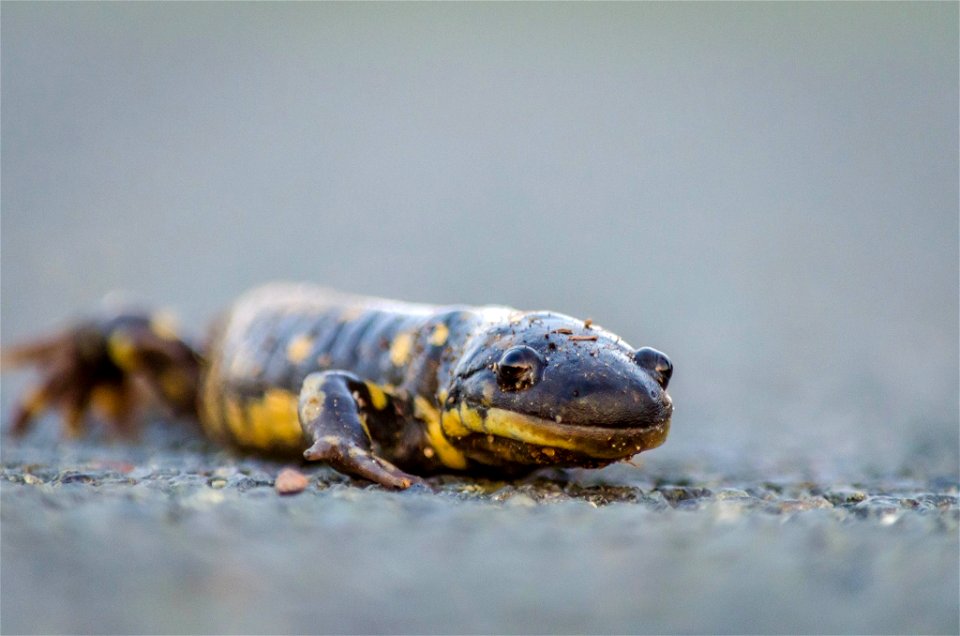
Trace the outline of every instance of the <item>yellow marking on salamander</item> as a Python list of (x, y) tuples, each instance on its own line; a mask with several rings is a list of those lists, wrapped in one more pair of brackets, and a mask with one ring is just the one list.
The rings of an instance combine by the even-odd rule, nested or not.
[(200, 407), (200, 418), (205, 432), (213, 439), (225, 443), (231, 439), (225, 424), (225, 415), (222, 411), (219, 388), (220, 367), (221, 365), (218, 357), (214, 357), (209, 370), (201, 388)]
[(126, 333), (122, 331), (115, 331), (108, 336), (107, 347), (108, 353), (112, 361), (119, 367), (125, 371), (133, 371), (137, 369), (139, 365), (136, 354), (136, 347), (132, 338)]
[(412, 355), (413, 341), (413, 335), (410, 333), (402, 333), (397, 335), (392, 344), (389, 351), (390, 359), (394, 366), (400, 367), (408, 363)]
[(158, 381), (162, 394), (168, 399), (178, 404), (183, 403), (185, 398), (191, 390), (190, 381), (183, 372), (175, 368), (170, 368), (159, 375)]
[(218, 400), (209, 398), (205, 395), (201, 402), (201, 419), (205, 433), (215, 440), (222, 441), (227, 441), (228, 437), (225, 432), (223, 426), (224, 414), (220, 411)]
[(288, 361), (293, 364), (300, 364), (307, 358), (311, 351), (315, 340), (314, 338), (306, 335), (298, 335), (289, 342), (286, 351), (286, 356)]
[(259, 399), (242, 404), (233, 398), (226, 398), (225, 403), (226, 422), (236, 443), (247, 448), (266, 450), (279, 449), (299, 449), (303, 442), (299, 421), (296, 411), (296, 400), (292, 393), (279, 389), (270, 389)]
[(94, 387), (91, 394), (91, 402), (95, 408), (108, 417), (115, 420), (124, 416), (127, 405), (121, 390), (108, 385), (104, 385)]
[(251, 431), (250, 436), (252, 445), (262, 449), (281, 448), (298, 448), (304, 443), (297, 409), (298, 399), (293, 393), (282, 389), (273, 388), (267, 390), (261, 399), (248, 402), (247, 413)]
[(434, 346), (443, 346), (446, 342), (449, 336), (449, 329), (445, 323), (437, 323), (434, 327), (429, 340), (429, 343)]
[(365, 384), (370, 396), (374, 409), (379, 410), (386, 408), (388, 402), (386, 393), (383, 388), (371, 382), (367, 381)]
[(358, 418), (360, 422), (365, 435), (367, 439), (372, 441), (373, 439), (370, 433), (367, 421), (366, 415), (362, 412), (358, 413)]
[(467, 465), (466, 457), (461, 452), (451, 445), (445, 436), (442, 429), (440, 415), (436, 408), (424, 397), (417, 395), (414, 399), (414, 416), (423, 420), (427, 423), (427, 436), (430, 444), (443, 464), (450, 468), (460, 470), (465, 469)]
[(179, 323), (176, 317), (173, 313), (166, 311), (159, 311), (151, 316), (149, 327), (153, 334), (163, 339), (172, 341), (179, 339)]
[(35, 416), (36, 415), (46, 408), (48, 402), (44, 391), (40, 389), (35, 389), (24, 399), (23, 406), (24, 410), (28, 413)]
[(502, 409), (489, 409), (483, 421), (483, 430), (492, 434), (533, 444), (563, 448), (571, 450), (579, 450), (579, 445), (576, 441), (565, 435), (560, 431), (542, 430), (535, 418)]
[(316, 389), (299, 405), (299, 414), (303, 422), (311, 422), (319, 418), (322, 413), (323, 405), (326, 398), (324, 392)]
[[(442, 413), (441, 426), (442, 430), (445, 435), (451, 437), (463, 437), (469, 435), (471, 431), (463, 424), (461, 414), (459, 410), (447, 410)], [(475, 410), (473, 413), (476, 414)]]
[(484, 417), (468, 406), (462, 405), (460, 411), (460, 422), (472, 432), (485, 433), (530, 444), (577, 451), (599, 458), (623, 458), (661, 445), (666, 438), (670, 423), (666, 421), (654, 426), (636, 429), (614, 429), (585, 426), (559, 425), (553, 421), (491, 407)]

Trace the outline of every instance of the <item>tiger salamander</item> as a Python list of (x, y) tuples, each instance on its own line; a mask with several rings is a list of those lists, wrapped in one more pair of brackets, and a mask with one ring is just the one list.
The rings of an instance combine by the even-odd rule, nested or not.
[(667, 390), (673, 367), (666, 355), (649, 347), (634, 349), (617, 336), (589, 322), (547, 311), (524, 312), (505, 307), (430, 306), (346, 295), (310, 285), (272, 284), (244, 294), (214, 325), (204, 347), (191, 346), (162, 316), (132, 310), (85, 321), (54, 336), (6, 352), (3, 365), (27, 363), (41, 367), (43, 380), (18, 403), (12, 418), (12, 432), (23, 435), (37, 415), (51, 406), (64, 408), (67, 433), (80, 434), (88, 408), (95, 405), (119, 430), (129, 430), (136, 400), (135, 381), (147, 385), (174, 413), (197, 416), (209, 437), (250, 451), (302, 455), (305, 459), (326, 462), (340, 471), (393, 488), (405, 488), (436, 472), (516, 474), (545, 466), (601, 467), (663, 444), (668, 432), (673, 406)]

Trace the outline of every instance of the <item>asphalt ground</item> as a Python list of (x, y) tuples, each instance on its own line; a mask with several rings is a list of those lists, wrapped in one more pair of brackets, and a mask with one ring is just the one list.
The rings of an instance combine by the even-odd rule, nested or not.
[[(509, 483), (434, 478), (435, 491), (390, 493), (311, 466), (305, 492), (281, 498), (272, 484), (284, 466), (211, 448), (188, 429), (157, 422), (139, 444), (58, 440), (55, 416), (19, 445), (0, 436), (0, 631), (5, 633), (594, 632), (959, 633), (957, 484), (960, 479), (958, 170), (958, 3), (3, 3), (0, 24), (0, 211), (0, 346), (14, 345), (92, 314), (114, 292), (179, 314), (186, 334), (196, 339), (241, 292), (270, 280), (309, 281), (354, 293), (421, 302), (544, 308), (594, 320), (633, 344), (665, 351), (676, 365), (670, 388), (676, 407), (668, 443), (630, 464)], [(32, 377), (5, 373), (0, 384), (0, 413), (7, 414)]]
[(390, 492), (319, 466), (300, 466), (310, 483), (300, 495), (278, 495), (273, 483), (284, 465), (214, 448), (184, 427), (153, 425), (139, 444), (103, 441), (61, 442), (48, 430), (16, 444), (4, 439), (0, 477), (2, 633), (956, 633), (958, 629), (958, 483), (949, 477), (871, 476), (852, 483), (819, 483), (767, 469), (764, 480), (747, 470), (718, 470), (700, 463), (658, 462), (654, 453), (635, 466), (622, 464), (598, 471), (552, 471), (516, 483), (434, 476), (430, 489)]

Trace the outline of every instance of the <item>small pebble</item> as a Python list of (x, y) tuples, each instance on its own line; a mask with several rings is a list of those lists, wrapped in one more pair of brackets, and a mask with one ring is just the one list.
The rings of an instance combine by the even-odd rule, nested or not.
[(525, 494), (518, 494), (509, 497), (505, 501), (506, 506), (521, 508), (529, 508), (534, 507), (538, 504), (533, 498)]
[(309, 480), (305, 475), (293, 468), (284, 468), (278, 475), (275, 481), (275, 488), (278, 493), (282, 495), (290, 495), (299, 493), (305, 490), (309, 484)]

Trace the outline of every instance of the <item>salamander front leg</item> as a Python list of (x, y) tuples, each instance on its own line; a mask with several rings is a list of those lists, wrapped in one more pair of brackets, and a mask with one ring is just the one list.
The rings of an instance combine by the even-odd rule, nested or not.
[(379, 391), (374, 395), (368, 385), (353, 374), (339, 371), (325, 371), (311, 374), (303, 382), (299, 398), (299, 416), (302, 429), (312, 444), (304, 453), (305, 459), (326, 462), (341, 472), (365, 478), (389, 488), (405, 489), (416, 483), (423, 483), (420, 478), (406, 473), (375, 454), (365, 422), (372, 414), (370, 409), (378, 407), (380, 411), (387, 411), (393, 398)]

